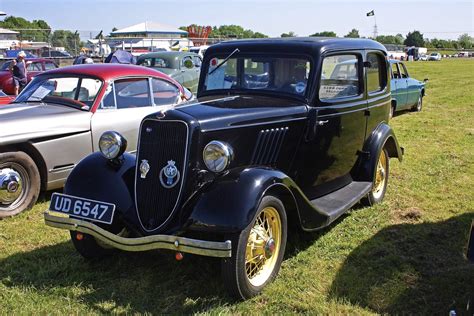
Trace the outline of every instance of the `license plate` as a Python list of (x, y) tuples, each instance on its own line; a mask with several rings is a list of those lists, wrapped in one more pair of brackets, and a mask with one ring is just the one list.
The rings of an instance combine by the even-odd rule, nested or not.
[(52, 197), (51, 197), (49, 210), (66, 214), (76, 217), (102, 223), (111, 224), (113, 219), (115, 208), (114, 204), (72, 196), (58, 193), (53, 193)]

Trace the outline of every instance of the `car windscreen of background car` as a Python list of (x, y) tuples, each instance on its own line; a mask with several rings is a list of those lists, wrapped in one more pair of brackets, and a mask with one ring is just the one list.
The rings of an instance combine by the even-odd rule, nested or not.
[(208, 91), (213, 90), (259, 90), (272, 91), (289, 94), (304, 96), (306, 89), (310, 72), (310, 62), (302, 58), (268, 57), (247, 57), (243, 58), (239, 57), (231, 58), (219, 68), (215, 68), (225, 59), (216, 58), (212, 58), (209, 63), (208, 71), (205, 79), (204, 90)]
[(67, 77), (42, 77), (37, 77), (27, 86), (17, 98), (14, 102), (39, 102), (61, 104), (85, 110), (89, 110), (93, 104), (102, 84), (101, 80), (89, 78)]

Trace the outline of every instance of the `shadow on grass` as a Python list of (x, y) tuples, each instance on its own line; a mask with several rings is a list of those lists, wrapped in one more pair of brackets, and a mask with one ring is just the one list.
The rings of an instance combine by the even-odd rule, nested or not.
[(119, 252), (97, 261), (87, 261), (78, 255), (70, 242), (64, 242), (53, 246), (49, 246), (28, 252), (15, 254), (0, 261), (0, 281), (7, 287), (31, 287), (43, 295), (51, 297), (68, 297), (86, 304), (90, 308), (101, 313), (109, 312), (146, 313), (188, 313), (206, 310), (213, 306), (231, 304), (230, 299), (221, 294), (226, 292), (220, 282), (220, 264), (219, 260), (187, 255), (183, 261), (177, 263), (172, 252), (164, 252), (129, 253)]
[(448, 314), (451, 309), (456, 309), (459, 315), (467, 314), (466, 309), (468, 301), (474, 304), (474, 264), (468, 262), (464, 257), (469, 229), (474, 213), (467, 213), (439, 223), (401, 224), (387, 227), (359, 246), (349, 255), (334, 279), (330, 293), (331, 297), (374, 310), (379, 313), (400, 314)]

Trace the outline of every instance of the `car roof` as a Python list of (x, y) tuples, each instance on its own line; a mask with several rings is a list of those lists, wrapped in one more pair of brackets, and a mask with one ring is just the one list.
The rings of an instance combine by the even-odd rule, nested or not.
[(141, 66), (122, 64), (80, 64), (82, 65), (77, 65), (59, 68), (44, 72), (43, 75), (56, 74), (62, 74), (83, 75), (95, 77), (105, 80), (111, 80), (118, 77), (133, 76), (151, 76), (170, 80), (170, 77), (156, 70)]
[(276, 38), (254, 39), (245, 39), (228, 41), (215, 44), (209, 47), (205, 53), (211, 55), (216, 51), (220, 52), (223, 51), (230, 52), (237, 48), (242, 52), (252, 52), (265, 51), (280, 52), (295, 53), (297, 49), (300, 53), (315, 54), (320, 54), (326, 51), (361, 49), (369, 49), (383, 51), (386, 55), (386, 48), (381, 44), (373, 40), (356, 38), (339, 38), (317, 37), (291, 37), (287, 38)]
[(158, 52), (152, 52), (143, 54), (138, 57), (140, 59), (150, 57), (163, 57), (174, 58), (184, 56), (188, 56), (190, 55), (195, 56), (199, 56), (198, 54), (191, 52), (168, 51), (167, 51), (162, 51)]

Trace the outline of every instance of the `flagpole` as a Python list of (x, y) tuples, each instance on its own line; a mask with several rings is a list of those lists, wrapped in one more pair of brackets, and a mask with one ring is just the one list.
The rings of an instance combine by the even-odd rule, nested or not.
[(376, 18), (375, 11), (373, 15), (374, 17), (374, 39), (375, 41), (378, 35), (378, 32)]

